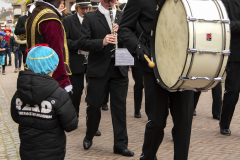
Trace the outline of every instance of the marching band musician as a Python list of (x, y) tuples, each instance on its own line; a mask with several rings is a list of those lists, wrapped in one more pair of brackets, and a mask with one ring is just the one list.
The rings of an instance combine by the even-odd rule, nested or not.
[[(107, 104), (109, 101), (109, 88), (107, 88), (105, 96), (103, 102), (102, 109), (103, 111), (107, 111), (108, 109), (108, 104)], [(98, 1), (93, 1), (91, 2), (92, 6), (92, 11), (99, 9), (98, 8), (98, 6), (100, 2)]]
[(100, 2), (98, 1), (91, 1), (92, 7), (92, 11), (99, 9), (98, 8), (98, 6)]
[(83, 65), (85, 58), (85, 56), (79, 52), (77, 51), (79, 50), (78, 41), (80, 37), (80, 32), (82, 25), (83, 17), (85, 13), (89, 11), (89, 9), (91, 6), (90, 0), (86, 1), (90, 3), (85, 3), (85, 0), (76, 0), (76, 6), (75, 4), (76, 12), (76, 13), (72, 15), (65, 18), (64, 17), (63, 23), (66, 33), (66, 37), (69, 51), (70, 55), (69, 54), (70, 64), (70, 68), (73, 74), (69, 76), (71, 82), (73, 86), (73, 91), (72, 100), (78, 116), (79, 118), (79, 109), (83, 88), (84, 90), (84, 75), (86, 71), (86, 65)]
[(58, 81), (60, 87), (64, 89), (71, 95), (72, 93), (72, 86), (68, 76), (72, 74), (69, 65), (69, 57), (67, 45), (67, 41), (65, 35), (65, 31), (61, 22), (60, 17), (62, 14), (57, 10), (62, 0), (45, 0), (40, 2), (36, 2), (36, 7), (33, 11), (29, 17), (26, 22), (27, 44), (27, 48), (29, 49), (36, 44), (41, 44), (45, 43), (56, 52), (59, 58), (59, 63), (57, 68), (53, 74), (53, 78)]
[[(162, 142), (164, 135), (164, 129), (166, 126), (166, 121), (169, 113), (168, 106), (168, 98), (170, 98), (170, 109), (172, 116), (174, 124), (174, 128), (172, 133), (174, 142), (174, 160), (187, 160), (188, 158), (189, 145), (190, 141), (191, 130), (193, 111), (193, 91), (174, 92), (170, 92), (164, 89), (158, 84), (153, 72), (153, 69), (149, 68), (147, 62), (144, 57), (144, 53), (145, 54), (150, 57), (150, 51), (146, 48), (150, 48), (150, 38), (151, 28), (153, 21), (154, 16), (159, 0), (148, 1), (144, 0), (129, 0), (124, 10), (124, 14), (120, 26), (119, 30), (119, 34), (120, 38), (124, 44), (132, 54), (138, 58), (135, 62), (137, 67), (141, 68), (143, 72), (145, 92), (145, 110), (148, 117), (148, 122), (146, 126), (144, 142), (142, 150), (142, 154), (139, 160), (157, 160), (156, 154), (159, 147)], [(146, 41), (149, 43), (142, 44), (139, 40), (134, 33), (138, 21), (146, 35)]]
[(235, 107), (237, 103), (239, 98), (240, 86), (239, 77), (240, 79), (240, 54), (239, 56), (240, 46), (239, 44), (240, 40), (240, 16), (239, 12), (240, 6), (240, 1), (234, 0), (222, 0), (226, 8), (231, 24), (230, 22), (231, 32), (231, 52), (230, 56), (228, 60), (226, 71), (227, 74), (225, 84), (225, 90), (223, 100), (222, 110), (221, 114), (220, 123), (220, 133), (227, 136), (231, 135), (230, 126), (231, 121), (234, 113)]
[[(86, 0), (76, 0), (76, 4), (75, 7), (76, 13), (70, 16), (68, 16), (63, 20), (63, 24), (66, 32), (66, 36), (68, 47), (70, 54), (69, 56), (70, 60), (70, 68), (73, 74), (69, 76), (71, 82), (73, 86), (73, 94), (71, 97), (74, 106), (76, 110), (77, 115), (79, 118), (79, 111), (82, 93), (84, 88), (84, 75), (86, 72), (87, 65), (85, 64), (84, 63), (85, 59), (85, 55), (81, 54), (81, 51), (79, 51), (79, 47), (78, 42), (79, 38), (81, 37), (80, 32), (82, 25), (83, 18), (85, 13), (88, 12), (91, 6), (90, 0), (84, 1)], [(95, 134), (95, 136), (100, 136), (102, 132), (98, 131)]]
[[(15, 35), (20, 35), (25, 34), (26, 30), (25, 32), (25, 23), (27, 19), (30, 15), (29, 9), (32, 3), (27, 3), (26, 5), (26, 9), (27, 13), (24, 15), (19, 17), (18, 20), (17, 24), (15, 28), (15, 32), (14, 30)], [(23, 58), (23, 64), (27, 63), (26, 62), (25, 52), (26, 48), (26, 44), (20, 44), (19, 50), (22, 52)]]
[[(91, 147), (94, 135), (98, 129), (101, 117), (101, 113), (100, 109), (103, 103), (103, 99), (105, 95), (108, 85), (110, 89), (110, 102), (114, 135), (114, 153), (118, 154), (122, 154), (122, 156), (133, 156), (134, 154), (132, 151), (128, 150), (128, 139), (126, 123), (126, 100), (128, 88), (128, 71), (127, 67), (123, 66), (119, 67), (115, 66), (114, 49), (117, 41), (117, 37), (111, 33), (112, 31), (117, 32), (118, 30), (118, 25), (122, 18), (122, 12), (117, 10), (114, 4), (116, 0), (100, 0), (100, 3), (96, 11), (89, 12), (85, 14), (81, 30), (80, 49), (89, 51), (88, 64), (87, 72), (88, 82), (86, 100), (88, 104), (87, 111), (87, 130), (86, 135), (83, 142), (84, 149), (88, 149)], [(113, 7), (113, 20), (115, 20), (115, 24), (113, 26), (110, 16), (109, 6)]]
[[(131, 67), (132, 69), (132, 76), (135, 82), (134, 87), (134, 117), (137, 118), (141, 118), (141, 111), (140, 113), (142, 103), (143, 91), (144, 86), (142, 70), (135, 65)], [(138, 22), (137, 24), (135, 33), (138, 39), (142, 40), (143, 36), (143, 32)], [(135, 59), (134, 61), (137, 61), (135, 56), (134, 60)]]

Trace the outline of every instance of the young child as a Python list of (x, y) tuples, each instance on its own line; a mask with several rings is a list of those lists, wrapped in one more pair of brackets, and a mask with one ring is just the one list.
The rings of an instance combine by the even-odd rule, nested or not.
[(2, 31), (0, 33), (0, 65), (2, 65), (2, 74), (5, 75), (5, 64), (6, 66), (5, 62), (7, 61), (5, 61), (7, 53), (8, 45), (8, 44), (4, 37), (7, 35)]
[[(12, 65), (11, 62), (10, 45), (11, 33), (11, 29), (5, 29), (4, 31), (6, 35), (5, 38), (6, 42), (7, 40), (8, 45), (7, 54), (9, 58), (9, 62), (8, 66), (11, 66)], [(7, 57), (6, 55), (5, 63), (7, 66)]]
[(11, 116), (14, 121), (19, 124), (19, 134), (21, 142), (20, 147), (20, 154), (21, 160), (63, 160), (65, 156), (66, 146), (66, 136), (64, 131), (69, 132), (75, 130), (78, 124), (78, 118), (71, 100), (68, 94), (64, 89), (60, 88), (58, 82), (51, 77), (59, 62), (58, 56), (53, 49), (45, 46), (36, 46), (29, 51), (26, 61), (29, 71), (20, 71), (17, 82), (17, 90), (11, 101)]
[[(22, 53), (19, 49), (20, 44), (18, 44), (15, 40), (14, 36), (11, 36), (10, 41), (10, 53), (15, 55), (15, 68), (14, 73), (19, 73), (17, 72), (21, 71), (22, 54)], [(12, 33), (10, 34), (13, 34), (14, 33), (14, 29), (12, 29)]]

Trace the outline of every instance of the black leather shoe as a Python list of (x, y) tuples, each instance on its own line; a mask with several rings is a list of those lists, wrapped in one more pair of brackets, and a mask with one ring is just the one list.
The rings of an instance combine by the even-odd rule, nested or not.
[(231, 134), (231, 130), (229, 129), (222, 129), (220, 126), (220, 133), (223, 135), (230, 136)]
[(141, 118), (141, 114), (142, 113), (138, 112), (134, 114), (134, 117), (137, 118)]
[(214, 115), (213, 113), (213, 119), (221, 120), (220, 119), (220, 115)]
[(96, 131), (95, 136), (101, 136), (101, 133), (98, 129), (97, 132)]
[(114, 153), (117, 154), (121, 154), (122, 156), (126, 156), (130, 157), (134, 155), (134, 152), (131, 151), (127, 149), (114, 149)]
[(92, 145), (92, 140), (87, 140), (89, 139), (84, 138), (83, 142), (83, 146), (85, 150), (89, 149)]
[[(140, 159), (141, 160), (147, 160), (146, 157), (145, 158), (142, 152)], [(156, 155), (153, 160), (157, 160), (157, 159)]]
[(102, 110), (107, 111), (108, 109), (108, 105), (107, 104), (103, 104), (102, 109)]
[(196, 110), (193, 111), (193, 116), (196, 116)]

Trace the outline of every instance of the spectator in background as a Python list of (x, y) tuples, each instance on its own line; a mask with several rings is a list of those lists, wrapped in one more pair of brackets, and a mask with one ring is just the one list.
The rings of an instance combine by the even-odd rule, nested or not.
[[(6, 42), (7, 40), (8, 45), (7, 54), (9, 58), (9, 62), (8, 66), (11, 66), (12, 65), (11, 62), (10, 45), (10, 41), (11, 37), (10, 32), (11, 34), (11, 29), (5, 29), (4, 31), (6, 35), (5, 38)], [(5, 63), (7, 66), (7, 57), (6, 55)]]
[(5, 65), (6, 60), (5, 62), (8, 46), (7, 41), (3, 38), (6, 36), (5, 32), (1, 31), (0, 34), (0, 65), (2, 65), (2, 74), (5, 75), (5, 66), (6, 64)]
[[(18, 44), (15, 40), (14, 36), (12, 36), (10, 40), (10, 53), (15, 55), (15, 68), (14, 73), (19, 73), (17, 72), (21, 71), (22, 54), (23, 53), (19, 50), (20, 44)], [(14, 30), (12, 30), (12, 33), (14, 33)]]

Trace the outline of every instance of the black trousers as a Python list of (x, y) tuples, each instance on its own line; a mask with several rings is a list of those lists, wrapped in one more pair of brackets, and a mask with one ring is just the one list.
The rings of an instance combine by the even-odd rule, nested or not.
[(109, 92), (109, 87), (107, 87), (106, 92), (104, 97), (103, 104), (106, 105), (109, 101), (109, 96), (110, 90)]
[(132, 75), (135, 82), (134, 89), (134, 105), (135, 113), (141, 112), (140, 111), (142, 102), (143, 90), (144, 86), (143, 85), (143, 79), (142, 70), (136, 67), (132, 67)]
[(128, 88), (128, 77), (123, 77), (118, 67), (114, 67), (114, 60), (112, 60), (106, 73), (104, 77), (88, 77), (88, 81), (87, 92), (86, 100), (88, 104), (87, 111), (87, 126), (86, 139), (92, 140), (95, 134), (98, 129), (101, 117), (101, 111), (100, 109), (103, 104), (103, 100), (106, 92), (107, 87), (109, 87), (110, 93), (110, 104), (111, 110), (112, 120), (114, 135), (114, 148), (121, 149), (126, 149), (128, 144), (128, 140), (126, 124), (126, 100)]
[[(212, 90), (212, 96), (213, 100), (212, 107), (212, 114), (215, 115), (220, 115), (221, 108), (222, 104), (222, 86), (220, 81)], [(194, 92), (194, 110), (196, 109), (199, 98), (201, 94), (201, 92)]]
[(81, 99), (82, 94), (84, 87), (84, 74), (86, 73), (80, 73), (78, 74), (73, 74), (69, 76), (71, 83), (73, 87), (73, 95), (71, 97), (72, 102), (74, 106), (78, 117), (79, 117), (79, 111)]
[(146, 113), (148, 117), (148, 122), (146, 125), (145, 135), (144, 142), (142, 150), (144, 156), (140, 160), (153, 160), (162, 141), (164, 136), (164, 129), (166, 126), (166, 120), (168, 116), (169, 112), (168, 106), (169, 102), (168, 100), (170, 99), (170, 109), (173, 120), (174, 126), (174, 132), (173, 136), (174, 140), (174, 160), (187, 160), (188, 156), (189, 147), (191, 131), (193, 112), (193, 91), (175, 92), (169, 92), (158, 85), (155, 77), (153, 73), (143, 71), (144, 82), (145, 92), (145, 107)]
[(240, 75), (240, 62), (228, 62), (226, 70), (227, 75), (225, 83), (225, 90), (223, 99), (222, 112), (221, 111), (220, 126), (224, 129), (229, 129), (232, 118), (234, 113), (235, 107), (237, 103), (239, 98), (240, 86), (240, 79), (239, 81)]

